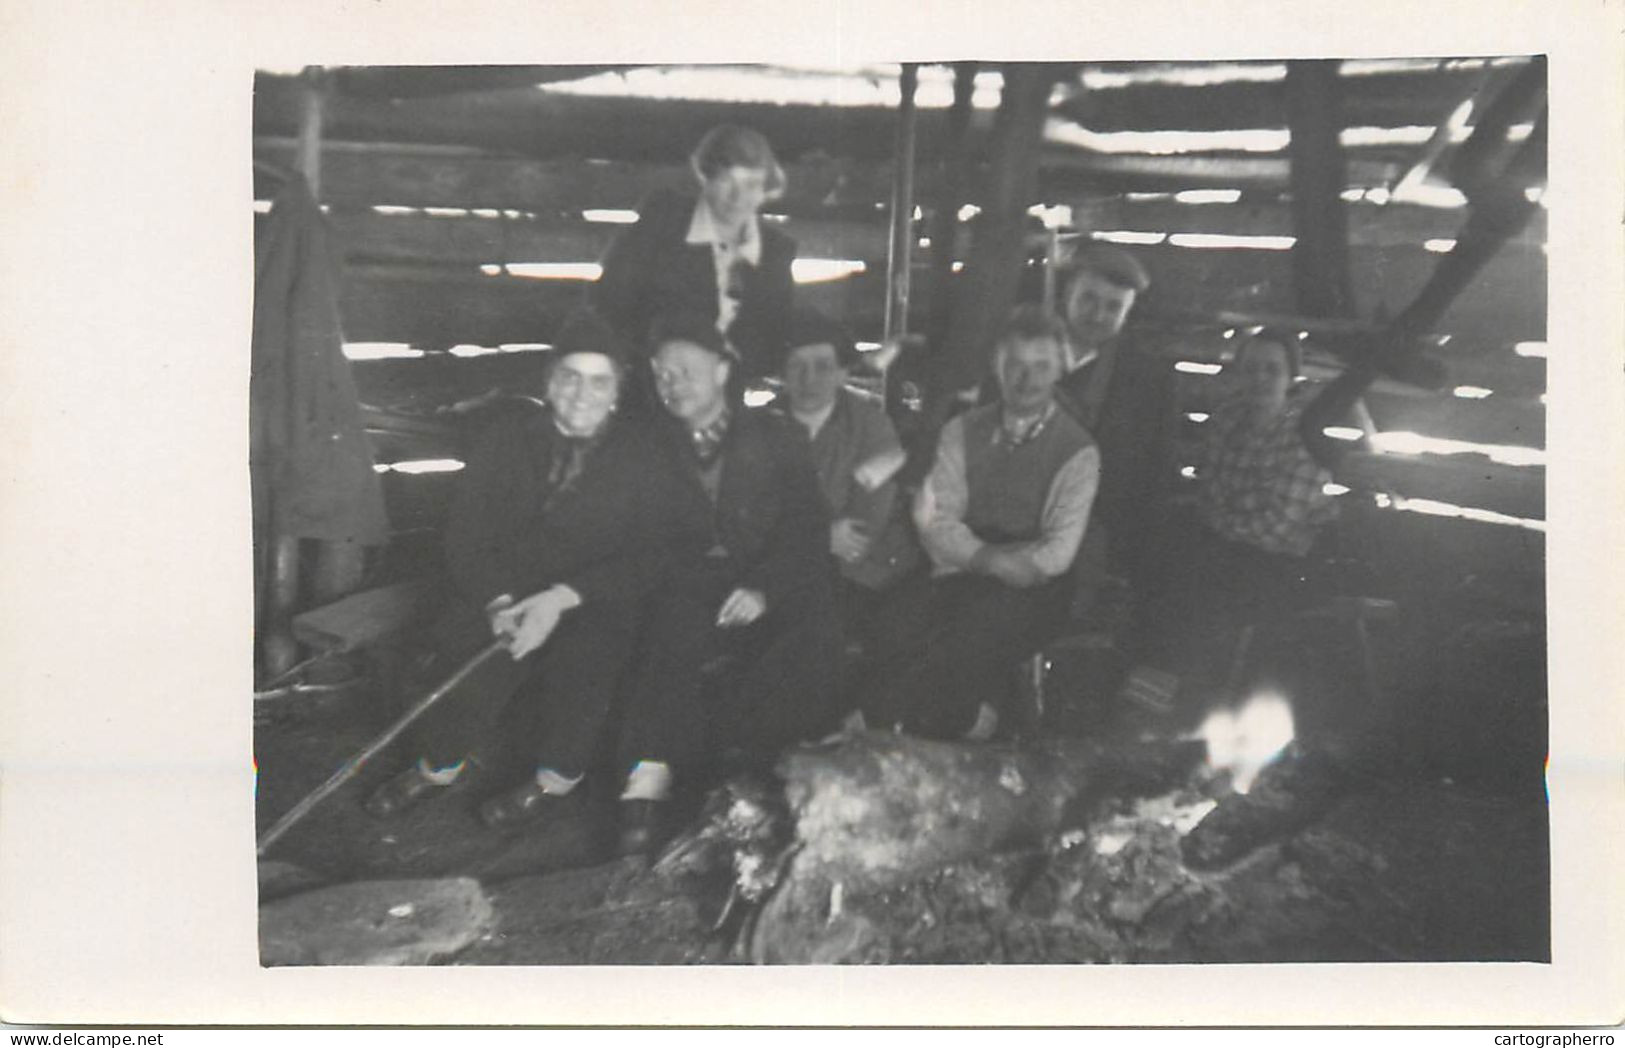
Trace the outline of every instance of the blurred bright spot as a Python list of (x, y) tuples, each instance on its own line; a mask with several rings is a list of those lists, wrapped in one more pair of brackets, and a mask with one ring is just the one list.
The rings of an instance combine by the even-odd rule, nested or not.
[(1091, 231), (1089, 235), (1093, 239), (1107, 242), (1125, 244), (1153, 245), (1163, 243), (1167, 238), (1167, 233), (1140, 231)]
[(1453, 388), (1453, 395), (1459, 398), (1470, 399), (1482, 399), (1491, 396), (1494, 391), (1488, 388), (1464, 385)]
[(1233, 339), (1237, 333), (1235, 328), (1228, 328), (1222, 332), (1221, 337), (1226, 340)]
[(253, 209), (255, 213), (265, 214), (271, 211), (273, 202), (268, 200), (255, 200), (253, 203)]
[(348, 360), (410, 359), (423, 357), (425, 352), (404, 343), (374, 342), (345, 342), (343, 346), (343, 353)]
[(464, 462), (456, 459), (424, 459), (420, 460), (407, 460), (373, 466), (378, 473), (392, 472), (414, 475), (434, 473), (455, 472), (464, 468)]
[(497, 347), (492, 347), (469, 344), (459, 344), (451, 347), (448, 351), (452, 356), (465, 358), (499, 354), (501, 350)]
[(1086, 88), (1095, 89), (1121, 88), (1141, 84), (1163, 84), (1192, 87), (1212, 86), (1217, 84), (1250, 82), (1259, 83), (1282, 81), (1287, 76), (1285, 63), (1216, 62), (1192, 66), (1166, 66), (1152, 65), (1140, 68), (1112, 69), (1088, 68), (1081, 73), (1080, 80)]
[(1331, 496), (1339, 496), (1348, 493), (1350, 489), (1346, 486), (1335, 482), (1328, 482), (1322, 486), (1324, 494)]
[(1207, 421), (1210, 416), (1208, 412), (1186, 412), (1184, 417), (1191, 422), (1200, 423)]
[(581, 212), (582, 218), (586, 221), (596, 223), (630, 224), (638, 222), (639, 214), (636, 210), (628, 209), (586, 209)]
[(426, 207), (422, 210), (426, 214), (433, 217), (468, 217), (470, 213), (467, 209), (456, 207)]
[(1221, 373), (1223, 369), (1222, 365), (1202, 362), (1188, 361), (1177, 361), (1174, 366), (1175, 370), (1183, 373), (1207, 375), (1216, 375)]
[(978, 215), (981, 210), (977, 205), (971, 204), (966, 204), (961, 207), (957, 213), (957, 217), (960, 222), (965, 222), (969, 221)]
[(1067, 120), (1052, 118), (1045, 123), (1044, 139), (1107, 154), (1124, 154), (1175, 155), (1194, 152), (1228, 151), (1258, 153), (1274, 153), (1287, 149), (1291, 134), (1285, 129), (1244, 129), (1205, 131), (1170, 130), (1166, 131), (1094, 131)]
[(1072, 208), (1066, 205), (1048, 205), (1038, 204), (1028, 209), (1028, 214), (1033, 217), (1038, 218), (1047, 229), (1055, 229), (1071, 225), (1073, 220), (1073, 213)]
[(771, 389), (756, 388), (746, 390), (743, 396), (743, 401), (747, 407), (761, 407), (772, 403), (776, 398), (777, 394)]
[(1281, 235), (1242, 235), (1199, 233), (1177, 233), (1169, 236), (1168, 242), (1175, 246), (1190, 248), (1215, 249), (1231, 248), (1265, 250), (1289, 250), (1295, 243), (1296, 237)]
[(1234, 203), (1240, 200), (1242, 190), (1236, 189), (1199, 189), (1181, 191), (1174, 194), (1174, 198), (1177, 202), (1187, 204), (1220, 203)]
[(1462, 208), (1468, 203), (1465, 194), (1455, 187), (1433, 183), (1424, 180), (1414, 185), (1404, 186), (1396, 190), (1391, 197), (1395, 201), (1439, 208)]
[(371, 210), (376, 214), (388, 216), (401, 216), (421, 213), (420, 208), (408, 206), (380, 204), (372, 206)]
[(500, 264), (490, 263), (488, 264), (483, 264), (479, 267), (482, 274), (490, 276), (497, 276), (503, 274), (503, 266)]
[(1373, 435), (1371, 439), (1373, 447), (1380, 452), (1406, 454), (1433, 454), (1446, 455), (1473, 454), (1482, 455), (1497, 463), (1515, 466), (1543, 465), (1547, 459), (1544, 450), (1513, 445), (1491, 445), (1424, 436), (1410, 431), (1383, 431)]
[(792, 276), (796, 283), (812, 283), (840, 279), (864, 272), (866, 267), (864, 262), (859, 260), (837, 259), (797, 258), (792, 263)]
[[(536, 89), (553, 94), (588, 96), (788, 105), (890, 108), (896, 106), (900, 96), (897, 64), (824, 68), (769, 68), (732, 66), (645, 67), (622, 72), (608, 72), (571, 81), (539, 84)], [(953, 104), (953, 72), (921, 69), (915, 96), (915, 106), (924, 109), (946, 108)], [(1003, 76), (993, 71), (975, 76), (972, 98), (973, 108), (988, 109), (999, 105)]]
[(497, 209), (483, 208), (476, 208), (471, 210), (471, 214), (476, 217), (486, 219), (497, 219), (502, 217), (501, 211)]
[(1219, 709), (1210, 713), (1195, 734), (1206, 743), (1208, 764), (1212, 769), (1230, 772), (1232, 786), (1237, 793), (1246, 794), (1261, 771), (1280, 755), (1295, 737), (1295, 725), (1290, 703), (1277, 692), (1261, 692), (1251, 696), (1238, 710)]
[(1547, 358), (1547, 343), (1543, 341), (1532, 341), (1515, 343), (1514, 352), (1519, 356), (1529, 358)]
[(1456, 244), (1456, 240), (1448, 238), (1436, 238), (1426, 240), (1423, 245), (1424, 249), (1430, 252), (1437, 253), (1447, 253), (1454, 249)]
[(498, 348), (504, 352), (533, 352), (550, 350), (552, 346), (546, 343), (501, 343)]
[(1186, 479), (1196, 479), (1198, 474), (1197, 468), (1193, 465), (1187, 465), (1180, 468), (1180, 476)]
[[(1516, 527), (1543, 533), (1547, 529), (1544, 521), (1516, 517), (1494, 511), (1470, 507), (1464, 507), (1429, 499), (1415, 499), (1400, 497), (1392, 501), (1392, 508), (1400, 511)], [(1379, 505), (1383, 504), (1379, 496)]]
[[(507, 263), (504, 268), (511, 276), (535, 279), (548, 279), (597, 280), (601, 273), (601, 266), (597, 263)], [(484, 272), (486, 267), (480, 267)]]

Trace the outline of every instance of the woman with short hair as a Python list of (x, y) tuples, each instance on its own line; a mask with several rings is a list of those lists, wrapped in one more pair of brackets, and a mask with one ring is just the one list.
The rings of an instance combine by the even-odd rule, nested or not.
[(647, 345), (651, 320), (660, 315), (696, 314), (713, 323), (741, 362), (737, 379), (750, 380), (769, 374), (782, 345), (792, 303), (795, 242), (785, 232), (760, 220), (760, 207), (784, 194), (786, 176), (765, 136), (748, 128), (724, 124), (706, 133), (689, 159), (696, 185), (684, 190), (657, 190), (638, 207), (639, 219), (617, 238), (602, 261), (602, 274), (589, 293), (592, 303), (634, 345)]

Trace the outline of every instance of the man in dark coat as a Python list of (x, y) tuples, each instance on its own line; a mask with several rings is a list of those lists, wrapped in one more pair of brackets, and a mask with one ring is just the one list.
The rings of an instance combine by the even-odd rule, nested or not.
[(704, 318), (663, 318), (655, 323), (653, 368), (656, 387), (670, 417), (665, 443), (667, 540), (670, 573), (651, 601), (624, 711), (621, 753), (630, 771), (622, 805), (623, 850), (648, 850), (662, 835), (674, 778), (696, 777), (708, 759), (732, 751), (748, 759), (768, 759), (789, 742), (817, 737), (833, 727), (838, 643), (828, 548), (830, 522), (803, 431), (781, 415), (737, 406), (726, 394), (734, 362), (719, 334)]
[(1172, 366), (1126, 326), (1129, 316), (1150, 282), (1147, 272), (1131, 254), (1110, 244), (1088, 244), (1071, 257), (1060, 305), (1068, 330), (1069, 369), (1058, 385), (1058, 399), (1100, 443), (1102, 474), (1089, 545), (1102, 544), (1109, 569), (1142, 593), (1152, 582), (1158, 521), (1168, 490), (1169, 451), (1177, 424)]
[(480, 807), (480, 816), (489, 825), (507, 828), (560, 812), (578, 796), (574, 789), (597, 753), (616, 689), (631, 653), (638, 610), (660, 571), (663, 549), (657, 541), (660, 477), (647, 433), (613, 416), (626, 360), (617, 336), (604, 322), (587, 314), (573, 319), (560, 334), (547, 383), (547, 403), (525, 402), (493, 423), (469, 456), (446, 531), (446, 552), (456, 596), (433, 630), (435, 649), (425, 673), (440, 678), (497, 637), (505, 638), (509, 657), (497, 656), (426, 714), (415, 731), (420, 759), (373, 794), (366, 807), (383, 818), (443, 791), (462, 775), (468, 757), (503, 704), (512, 696), (544, 707), (545, 729), (527, 742), (537, 759), (535, 775)]
[(733, 377), (736, 383), (770, 374), (783, 341), (792, 302), (795, 241), (758, 217), (759, 207), (782, 193), (786, 178), (764, 136), (745, 128), (721, 126), (708, 133), (690, 157), (699, 192), (659, 191), (640, 205), (638, 221), (617, 238), (602, 261), (602, 274), (589, 293), (598, 311), (612, 320), (631, 344), (645, 346), (653, 317), (683, 313), (703, 317), (717, 328), (741, 362)]

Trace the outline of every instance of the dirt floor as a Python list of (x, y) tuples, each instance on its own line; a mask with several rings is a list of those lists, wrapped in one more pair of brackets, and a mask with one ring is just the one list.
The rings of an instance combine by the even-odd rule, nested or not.
[[(457, 964), (932, 963), (1037, 963), (1548, 960), (1546, 812), (1536, 749), (1484, 728), (1484, 744), (1457, 731), (1442, 757), (1429, 758), (1429, 738), (1396, 731), (1391, 717), (1353, 732), (1306, 708), (1299, 738), (1244, 795), (1232, 791), (1229, 776), (1203, 765), (1155, 796), (1100, 798), (1068, 829), (1028, 848), (928, 870), (912, 881), (864, 893), (829, 883), (786, 881), (764, 899), (729, 902), (732, 868), (655, 872), (638, 860), (613, 857), (612, 795), (587, 795), (574, 817), (538, 830), (505, 834), (484, 829), (473, 815), (479, 801), (525, 774), (522, 760), (496, 746), (452, 791), (395, 821), (377, 822), (360, 809), (367, 792), (409, 758), (404, 749), (380, 758), (279, 842), (267, 856), (304, 872), (262, 865), (262, 903), (322, 884), (460, 876), (478, 880), (496, 917), (472, 944), (440, 962)], [(365, 688), (331, 696), (293, 699), (268, 709), (255, 730), (261, 831), (379, 732), (395, 713), (395, 703)], [(1089, 666), (1059, 667), (1048, 721), (1079, 731), (1132, 731), (1141, 740), (1178, 734), (1173, 720), (1067, 705)], [(1473, 725), (1494, 713), (1509, 678), (1490, 667), (1451, 681), (1475, 694)], [(1460, 703), (1433, 703), (1423, 721), (1449, 730), (1464, 715)], [(1421, 674), (1396, 694), (1402, 705), (1416, 688), (1440, 691), (1440, 677)], [(1508, 636), (1492, 634), (1484, 643), (1508, 651)], [(1513, 775), (1496, 763), (1504, 757), (1523, 769)]]

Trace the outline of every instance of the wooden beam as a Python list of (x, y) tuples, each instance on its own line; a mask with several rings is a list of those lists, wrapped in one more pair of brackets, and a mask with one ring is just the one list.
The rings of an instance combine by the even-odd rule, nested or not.
[[(341, 297), (341, 316), (348, 341), (406, 342), (424, 348), (443, 348), (465, 343), (488, 345), (546, 341), (569, 312), (585, 303), (587, 281), (484, 277), (474, 270), (453, 270), (424, 266), (352, 266)], [(883, 306), (884, 274), (876, 273), (797, 287), (796, 301), (839, 317), (874, 317), (876, 325)]]
[(1529, 520), (1545, 520), (1545, 472), (1543, 468), (1504, 466), (1471, 456), (1398, 455), (1369, 453), (1348, 454), (1337, 473), (1340, 481), (1352, 488), (1393, 492), (1409, 498), (1428, 499), (1453, 505), (1485, 509)]
[[(1288, 109), (1282, 80), (1259, 82), (1239, 81), (1188, 86), (1147, 82), (1118, 88), (1081, 89), (1056, 109), (1081, 124), (1101, 131), (1167, 129), (1206, 131), (1245, 128), (1280, 128), (1288, 125)], [(1393, 127), (1434, 124), (1438, 110), (1469, 87), (1483, 71), (1465, 67), (1339, 77), (1345, 98), (1344, 109), (1347, 126)], [(1516, 68), (1493, 70), (1497, 78), (1510, 78)]]
[[(622, 226), (568, 219), (517, 219), (470, 217), (441, 217), (422, 214), (384, 215), (369, 211), (334, 211), (328, 218), (343, 256), (355, 262), (404, 262), (477, 265), (496, 262), (588, 262), (600, 259)], [(798, 257), (856, 259), (882, 268), (886, 255), (886, 232), (878, 226), (836, 221), (792, 220), (780, 226), (798, 242)], [(256, 216), (257, 227), (269, 216)]]
[(1356, 307), (1348, 266), (1348, 219), (1340, 193), (1346, 188), (1346, 165), (1338, 135), (1343, 125), (1339, 80), (1336, 59), (1290, 60), (1285, 85), (1291, 134), (1291, 208), (1295, 238), (1292, 249), (1295, 295), (1298, 312), (1322, 316), (1353, 316)]
[(563, 82), (636, 67), (621, 65), (480, 65), (476, 66), (364, 66), (335, 68), (332, 73), (336, 90), (349, 97), (392, 99), (420, 98)]
[[(1219, 156), (1204, 154), (1165, 156), (1091, 153), (1052, 145), (1046, 153), (1041, 171), (1039, 195), (1041, 200), (1081, 191), (1101, 192), (1106, 190), (1175, 191), (1186, 189), (1271, 187), (1283, 191), (1289, 183), (1290, 164), (1285, 156)], [(1366, 188), (1391, 185), (1401, 174), (1400, 164), (1393, 160), (1367, 160), (1354, 156), (1348, 164), (1348, 186)]]
[[(1295, 235), (1290, 205), (1276, 199), (1241, 199), (1233, 203), (1181, 203), (1172, 199), (1130, 200), (1118, 195), (1103, 197), (1097, 194), (1076, 193), (1045, 200), (1072, 207), (1074, 226), (1081, 230), (1115, 230), (1285, 236)], [(1395, 203), (1379, 205), (1362, 202), (1347, 205), (1350, 247), (1419, 246), (1428, 240), (1456, 238), (1466, 218), (1466, 211)], [(1510, 243), (1537, 249), (1546, 239), (1546, 216), (1543, 209)]]
[(945, 343), (951, 320), (951, 296), (945, 292), (953, 279), (952, 262), (959, 253), (957, 243), (964, 228), (957, 217), (975, 175), (976, 162), (970, 150), (968, 137), (978, 63), (961, 61), (954, 66), (954, 98), (949, 117), (948, 141), (944, 157), (932, 173), (937, 176), (930, 186), (917, 186), (917, 198), (927, 201), (930, 209), (929, 226), (932, 249), (929, 255), (929, 274), (924, 284), (933, 292), (933, 302), (922, 325), (927, 347), (940, 347)]
[[(563, 95), (526, 87), (432, 98), (385, 100), (335, 96), (329, 117), (333, 136), (359, 141), (456, 144), (536, 158), (579, 157), (669, 163), (684, 159), (707, 130), (721, 123), (742, 123), (766, 134), (781, 157), (793, 160), (816, 153), (876, 160), (891, 154), (893, 114), (888, 106), (857, 107), (678, 100), (655, 102), (644, 99)], [(255, 80), (253, 119), (256, 135), (285, 135), (293, 133), (295, 116), (290, 78), (261, 73)], [(918, 131), (921, 156), (934, 155), (940, 146), (947, 114), (935, 110), (922, 113)]]
[[(425, 265), (351, 266), (342, 303), (346, 334), (352, 341), (402, 341), (432, 349), (467, 342), (482, 344), (545, 341), (560, 317), (583, 300), (586, 285), (578, 281), (544, 281), (480, 276), (469, 264), (458, 269)], [(1290, 271), (1284, 252), (1230, 249), (1206, 250), (1158, 246), (1133, 249), (1154, 277), (1139, 314), (1142, 323), (1214, 323), (1224, 311), (1292, 313)], [(1503, 252), (1458, 300), (1440, 328), (1468, 347), (1545, 338), (1544, 257), (1540, 252)], [(1426, 280), (1433, 256), (1417, 249), (1356, 249), (1351, 256), (1356, 284), (1366, 301), (1402, 301)], [(861, 277), (797, 287), (797, 300), (845, 318), (864, 337), (877, 338), (884, 309), (885, 278), (877, 266)], [(965, 273), (959, 273), (940, 289), (922, 281), (910, 302), (916, 318), (928, 315), (939, 294), (954, 302), (966, 295)], [(1462, 384), (1497, 386), (1465, 375)]]
[[(1154, 280), (1141, 305), (1145, 320), (1195, 320), (1224, 310), (1293, 312), (1290, 268), (1284, 251), (1179, 248), (1165, 244), (1133, 248)], [(1545, 256), (1540, 250), (1505, 250), (1483, 267), (1475, 279), (1455, 300), (1434, 330), (1478, 341), (1514, 342), (1545, 339)], [(1371, 309), (1385, 303), (1392, 309), (1411, 299), (1428, 280), (1440, 255), (1411, 247), (1357, 249), (1350, 253), (1351, 277), (1357, 294)]]
[[(324, 145), (323, 160), (328, 182), (325, 200), (336, 207), (366, 207), (379, 204), (424, 207), (516, 209), (541, 215), (576, 214), (588, 209), (632, 209), (656, 189), (692, 186), (693, 177), (681, 160), (649, 164), (620, 161), (522, 159), (398, 144), (366, 148), (364, 143), (330, 141)], [(826, 217), (879, 215), (886, 205), (891, 177), (889, 162), (840, 160), (820, 157), (787, 164), (788, 194), (767, 207), (768, 212)], [(278, 135), (255, 136), (254, 159), (285, 167), (291, 162), (292, 142)], [(256, 174), (256, 198), (271, 199), (270, 185)]]

